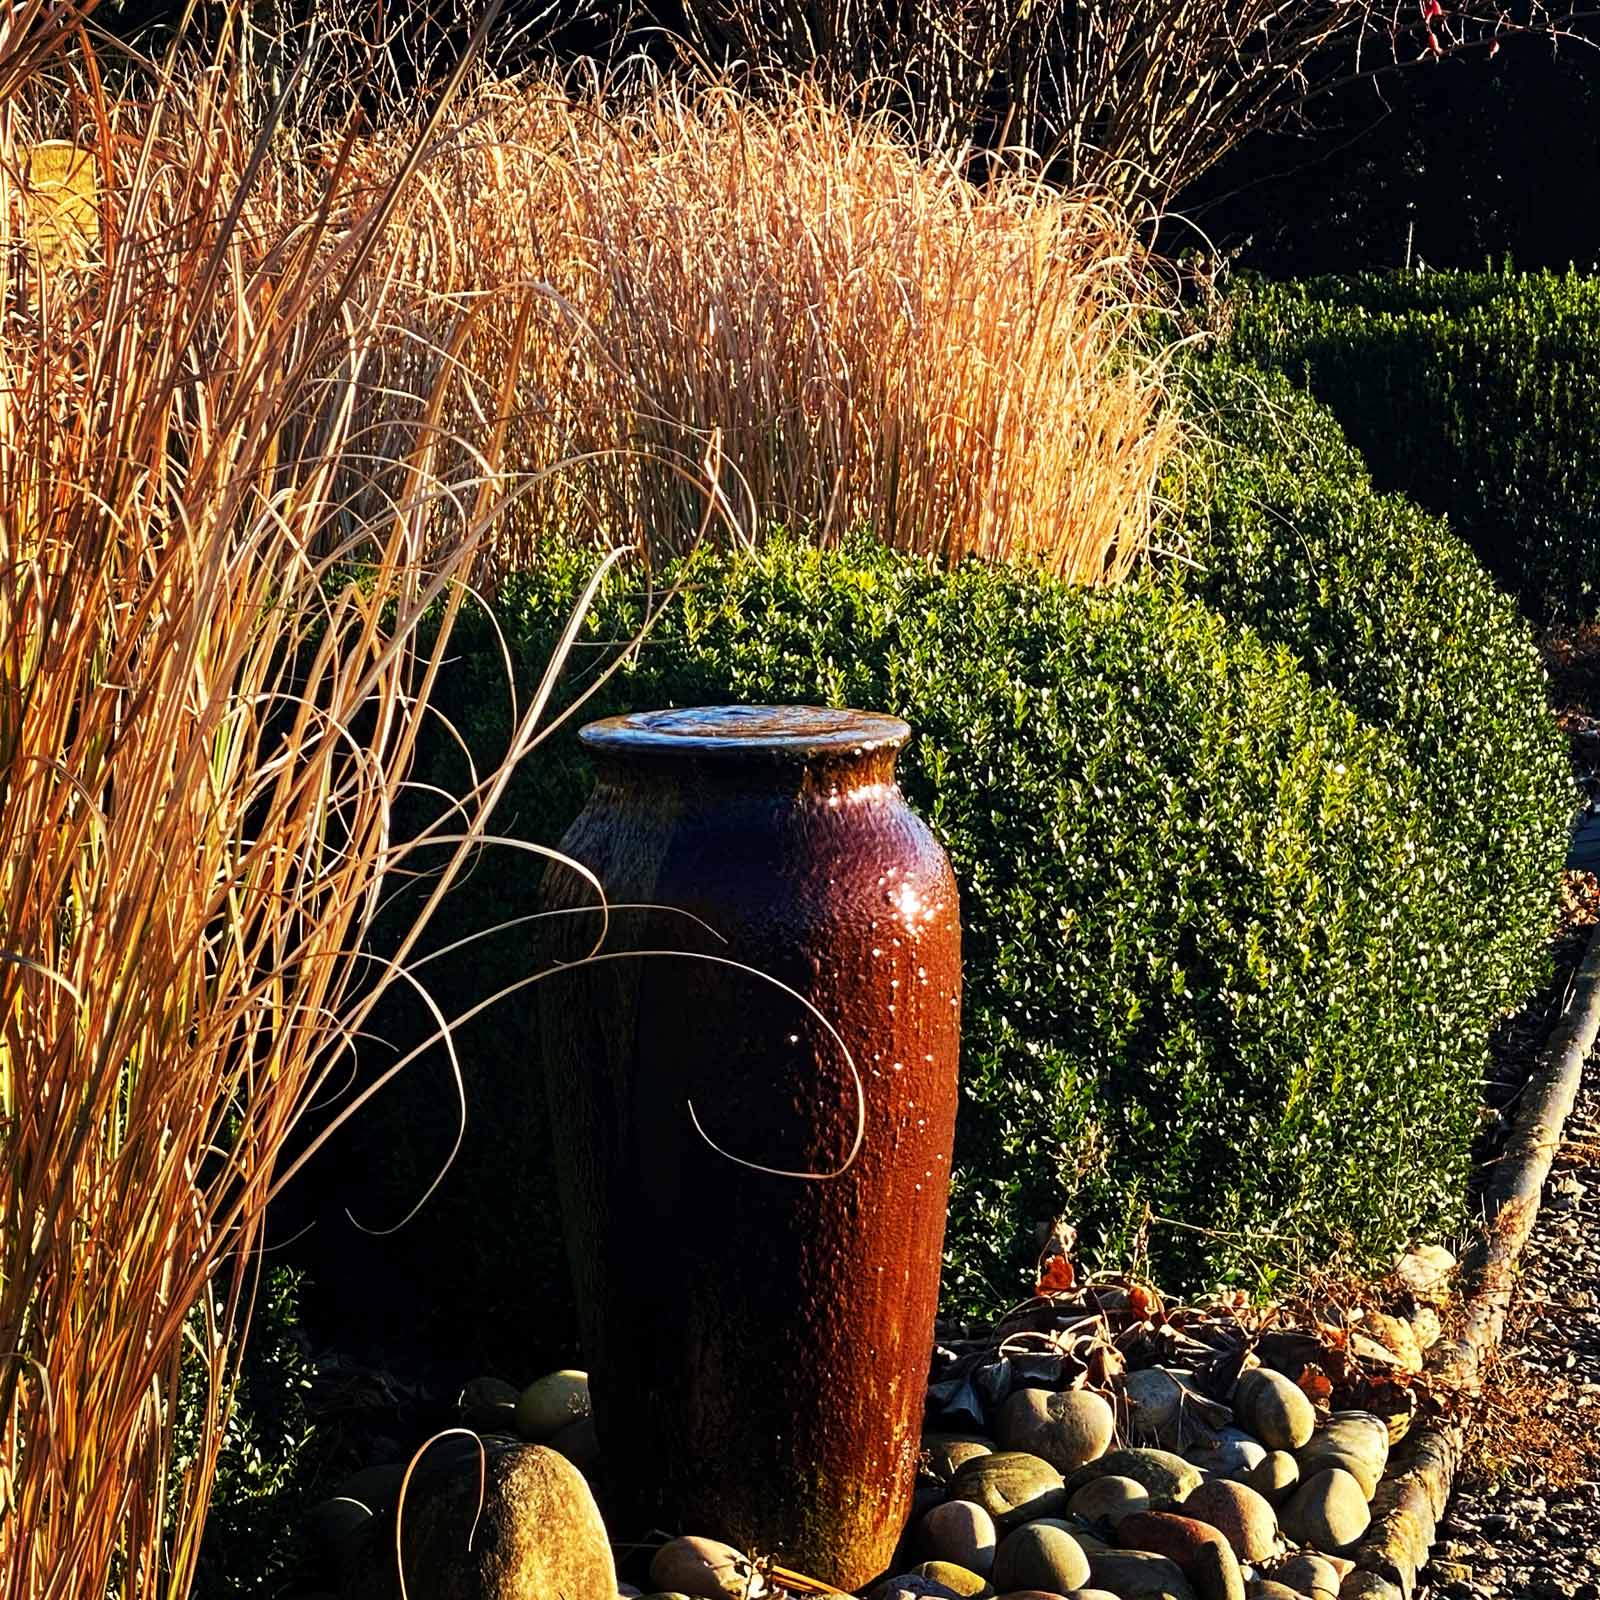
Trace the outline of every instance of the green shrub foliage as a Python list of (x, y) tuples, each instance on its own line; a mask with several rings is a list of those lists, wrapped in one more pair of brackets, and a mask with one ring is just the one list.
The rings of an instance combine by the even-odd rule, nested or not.
[[(756, 554), (695, 557), (642, 648), (626, 650), (650, 602), (637, 577), (609, 582), (586, 624), (569, 696), (626, 657), (578, 716), (524, 765), (502, 816), (505, 829), (552, 844), (581, 806), (589, 778), (572, 732), (580, 721), (618, 709), (732, 701), (848, 704), (902, 714), (916, 731), (902, 762), (902, 785), (951, 853), (964, 899), (963, 1091), (945, 1281), (948, 1310), (990, 1309), (1023, 1286), (1036, 1224), (1065, 1211), (1102, 1258), (1144, 1246), (1166, 1282), (1260, 1281), (1287, 1259), (1324, 1260), (1336, 1247), (1373, 1257), (1458, 1215), (1486, 1020), (1499, 999), (1464, 953), (1482, 920), (1453, 881), (1429, 783), (1400, 733), (1364, 724), (1336, 694), (1313, 683), (1286, 645), (1266, 642), (1172, 583), (1147, 582), (1096, 595), (973, 563), (944, 575), (866, 542), (828, 553), (780, 539)], [(545, 1261), (555, 1236), (544, 1132), (529, 1111), (538, 1047), (525, 996), (485, 1013), (462, 1052), (469, 1102), (468, 1145), (442, 1192), (407, 1230), (428, 1298), (463, 1305), (472, 1328), (499, 1319), (530, 1346), (559, 1316)], [(592, 559), (556, 552), (538, 573), (513, 580), (496, 607), (525, 704)], [(503, 749), (511, 720), (497, 633), (480, 613), (454, 636), (462, 654), (440, 702), (481, 757)], [(417, 1130), (449, 1128), (454, 1099), (443, 1078), (401, 1081), (377, 1100), (366, 1138), (415, 1199)], [(536, 911), (541, 862), (494, 856), (454, 898), (442, 940)], [(455, 1011), (533, 969), (538, 945), (526, 926), (508, 927), (434, 970)], [(459, 791), (465, 757), (441, 740), (418, 778)], [(473, 1251), (493, 1255), (491, 1317)]]
[[(316, 1369), (299, 1322), (300, 1275), (280, 1266), (264, 1275), (230, 1406), (200, 1552), (195, 1592), (208, 1595), (265, 1596), (282, 1594), (297, 1574), (300, 1550), (295, 1514), (305, 1508), (312, 1466), (306, 1401)], [(186, 1344), (176, 1418), (173, 1472), (168, 1484), (175, 1501), (182, 1488), (178, 1472), (201, 1451), (208, 1376), (199, 1353), (207, 1337), (202, 1307), (189, 1314), (193, 1343)]]
[(1219, 358), (1191, 364), (1185, 375), (1188, 407), (1208, 445), (1189, 455), (1189, 481), (1179, 489), (1184, 531), (1201, 563), (1195, 586), (1210, 605), (1292, 650), (1315, 682), (1335, 691), (1363, 720), (1398, 735), (1423, 781), (1419, 825), (1432, 828), (1444, 890), (1457, 896), (1458, 961), (1468, 987), (1496, 1011), (1520, 1004), (1540, 979), (1573, 798), (1563, 742), (1545, 701), (1543, 669), (1529, 627), (1446, 523), (1398, 495), (1377, 493), (1331, 413), (1282, 377)]
[(1499, 582), (1537, 619), (1595, 614), (1600, 605), (1600, 428), (1600, 279), (1575, 274), (1450, 273), (1421, 275), (1373, 274), (1249, 286), (1231, 304), (1231, 347), (1238, 355), (1286, 372), (1332, 408), (1383, 489), (1403, 491), (1428, 509), (1446, 515)]

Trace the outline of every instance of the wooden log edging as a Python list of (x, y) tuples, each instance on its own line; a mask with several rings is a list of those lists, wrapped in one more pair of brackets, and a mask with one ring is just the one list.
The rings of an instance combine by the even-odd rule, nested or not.
[[(1592, 933), (1563, 1013), (1555, 1025), (1524, 1088), (1516, 1118), (1484, 1197), (1484, 1231), (1460, 1263), (1460, 1283), (1467, 1302), (1462, 1332), (1430, 1351), (1427, 1370), (1441, 1390), (1468, 1394), (1479, 1387), (1484, 1363), (1500, 1342), (1515, 1282), (1516, 1266), (1537, 1217), (1541, 1194), (1579, 1090), (1583, 1067), (1600, 1034), (1600, 930)], [(1463, 1452), (1467, 1424), (1456, 1412), (1420, 1427), (1399, 1445), (1372, 1503), (1373, 1521), (1351, 1554), (1357, 1566), (1341, 1586), (1341, 1600), (1411, 1600), (1420, 1571), (1426, 1566)]]

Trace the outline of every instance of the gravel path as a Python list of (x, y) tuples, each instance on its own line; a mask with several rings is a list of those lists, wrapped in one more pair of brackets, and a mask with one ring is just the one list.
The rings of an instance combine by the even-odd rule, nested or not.
[(1417, 1591), (1419, 1600), (1484, 1600), (1488, 1597), (1563, 1597), (1567, 1600), (1600, 1600), (1600, 1056), (1598, 1051), (1586, 1066), (1583, 1088), (1545, 1190), (1537, 1222), (1522, 1262), (1522, 1283), (1472, 1450)]

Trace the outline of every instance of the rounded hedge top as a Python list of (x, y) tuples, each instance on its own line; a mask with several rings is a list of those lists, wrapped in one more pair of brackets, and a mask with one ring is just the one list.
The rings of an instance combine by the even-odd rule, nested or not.
[[(1178, 515), (1203, 570), (1096, 594), (973, 561), (947, 574), (862, 538), (830, 551), (778, 536), (753, 553), (695, 555), (651, 586), (613, 571), (585, 622), (561, 691), (582, 716), (734, 702), (858, 707), (909, 723), (900, 782), (950, 852), (965, 908), (963, 1086), (947, 1256), (946, 1311), (991, 1311), (1025, 1288), (1036, 1228), (1064, 1212), (1103, 1258), (1139, 1256), (1169, 1285), (1268, 1281), (1283, 1263), (1322, 1266), (1337, 1249), (1372, 1259), (1459, 1216), (1487, 1024), (1536, 978), (1564, 840), (1562, 759), (1529, 633), (1442, 522), (1374, 489), (1330, 415), (1281, 379), (1215, 361), (1191, 368), (1186, 399), (1210, 436), (1190, 457)], [(565, 1294), (528, 1009), (514, 1002), (486, 1012), (458, 1042), (472, 1111), (458, 1164), (382, 1273), (420, 1262), (431, 1304), (464, 1306), (447, 1337), (479, 1342), (491, 1326), (560, 1354)], [(465, 613), (435, 702), (465, 739), (423, 747), (418, 782), (459, 792), (469, 756), (496, 757), (513, 726), (501, 631), (523, 701), (541, 677), (595, 558), (554, 546), (499, 594), (495, 615)], [(431, 969), (455, 1011), (526, 976), (537, 959), (537, 871), (478, 871), (444, 903), (439, 941), (501, 927)], [(369, 1185), (412, 1197), (437, 1169), (443, 1072), (388, 1088), (368, 1124)], [(570, 719), (525, 762), (501, 807), (502, 829), (545, 846), (557, 842), (594, 781)], [(464, 1248), (488, 1214), (525, 1259), (508, 1274), (499, 1248)]]
[(1230, 300), (1232, 353), (1283, 370), (1332, 407), (1383, 488), (1403, 491), (1434, 512), (1445, 514), (1497, 580), (1536, 618), (1591, 616), (1600, 604), (1600, 542), (1592, 536), (1600, 502), (1594, 433), (1600, 398), (1600, 278), (1572, 273), (1365, 274), (1284, 284), (1250, 283)]
[[(973, 562), (947, 575), (863, 541), (829, 552), (778, 538), (753, 555), (698, 555), (673, 575), (676, 594), (585, 712), (732, 701), (848, 704), (900, 716), (912, 726), (900, 780), (951, 854), (966, 914), (963, 1088), (947, 1266), (947, 1310), (991, 1309), (1017, 1293), (1038, 1225), (1066, 1211), (1092, 1247), (1112, 1256), (1145, 1247), (1167, 1282), (1257, 1278), (1288, 1257), (1319, 1263), (1340, 1244), (1379, 1253), (1455, 1214), (1460, 1201), (1484, 1006), (1458, 976), (1463, 919), (1408, 749), (1310, 681), (1293, 657), (1167, 583), (1093, 594)], [(534, 683), (582, 585), (584, 558), (554, 551), (542, 571), (512, 581), (498, 607), (521, 680)], [(533, 756), (504, 802), (519, 832), (553, 843), (580, 807), (591, 775), (570, 736)], [(475, 750), (500, 748), (511, 723), (507, 696), (491, 693), (499, 649), (481, 619), (455, 635), (467, 655), (444, 700)], [(616, 577), (587, 621), (573, 693), (619, 657), (651, 599)], [(486, 926), (532, 911), (533, 882), (485, 872), (452, 910), (452, 923)], [(468, 979), (491, 991), (537, 959), (519, 929), (475, 950)], [(474, 1048), (476, 1093), (494, 1095), (495, 1061), (526, 1062), (530, 1033), (508, 1007), (503, 1037)], [(513, 1237), (534, 1220), (508, 1216), (499, 1180), (500, 1232)], [(527, 1193), (532, 1144), (522, 1139), (517, 1182)], [(448, 784), (460, 775), (439, 768), (418, 776)]]
[(1564, 742), (1546, 703), (1543, 667), (1529, 627), (1446, 523), (1400, 496), (1377, 493), (1331, 413), (1281, 376), (1220, 359), (1189, 364), (1185, 400), (1208, 444), (1191, 459), (1181, 524), (1202, 566), (1192, 585), (1212, 606), (1292, 651), (1315, 682), (1335, 691), (1363, 720), (1397, 735), (1422, 779), (1420, 825), (1431, 826), (1458, 904), (1464, 982), (1481, 996), (1486, 1018), (1519, 1005), (1541, 977), (1574, 801)]

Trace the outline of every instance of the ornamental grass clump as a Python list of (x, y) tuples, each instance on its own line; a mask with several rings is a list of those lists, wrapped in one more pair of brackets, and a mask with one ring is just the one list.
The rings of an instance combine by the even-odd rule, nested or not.
[[(420, 128), (389, 189), (358, 189), (348, 159), (306, 163), (293, 131), (257, 116), (264, 99), (228, 44), (136, 73), (138, 97), (115, 103), (74, 13), (29, 1), (0, 17), (0, 1589), (15, 1600), (184, 1595), (191, 1583), (262, 1256), (264, 1206), (287, 1172), (283, 1141), (308, 1104), (339, 1079), (370, 1006), (401, 971), (360, 953), (387, 879), (406, 862), (438, 873), (395, 953), (403, 964), (442, 891), (473, 849), (505, 777), (497, 759), (476, 770), (446, 829), (402, 852), (390, 829), (476, 546), (516, 488), (500, 468), (505, 392), (460, 359), (475, 314), (519, 316), (488, 301), (454, 308), (411, 372), (414, 425), (375, 441), (355, 431), (383, 342), (424, 337), (395, 296), (395, 194), (426, 155), (430, 130)], [(91, 153), (93, 218), (72, 248), (38, 249), (41, 196), (29, 152), (57, 139)], [(438, 417), (463, 403), (486, 420), (455, 452), (472, 470), (445, 479)], [(359, 517), (342, 488), (379, 473), (393, 495), (381, 510)], [(531, 710), (504, 762), (533, 741)], [(414, 630), (425, 613), (436, 630), (419, 650)]]
[[(879, 122), (853, 121), (801, 82), (752, 99), (727, 82), (695, 87), (621, 79), (578, 94), (565, 82), (538, 80), (483, 90), (455, 119), (452, 152), (407, 195), (405, 286), (422, 303), (495, 284), (542, 283), (551, 293), (533, 309), (516, 381), (508, 447), (514, 461), (577, 456), (580, 468), (534, 485), (493, 548), (501, 572), (527, 565), (547, 535), (608, 543), (642, 529), (656, 558), (683, 552), (706, 518), (705, 490), (683, 472), (716, 451), (718, 509), (747, 534), (779, 523), (806, 528), (824, 545), (868, 522), (894, 547), (951, 562), (970, 554), (1030, 562), (1080, 582), (1118, 578), (1144, 551), (1151, 487), (1170, 439), (1159, 362), (1134, 336), (1151, 280), (1132, 232), (1112, 206), (1011, 176), (974, 186), (962, 155), (920, 156)], [(474, 335), (475, 366), (504, 363), (508, 326), (481, 318)], [(360, 158), (381, 174), (388, 153), (373, 145)]]

